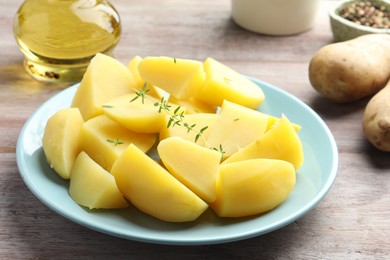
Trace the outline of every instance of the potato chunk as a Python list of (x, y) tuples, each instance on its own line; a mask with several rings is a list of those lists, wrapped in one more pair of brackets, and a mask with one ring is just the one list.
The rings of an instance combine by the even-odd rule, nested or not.
[(138, 89), (142, 88), (145, 82), (141, 77), (138, 70), (139, 63), (142, 61), (142, 57), (138, 56), (134, 56), (129, 62), (127, 66), (133, 76), (135, 84), (134, 85), (135, 88)]
[(148, 91), (148, 95), (152, 96), (158, 99), (166, 95), (166, 92), (163, 90), (148, 83), (140, 76), (138, 68), (139, 64), (142, 60), (142, 57), (138, 56), (134, 56), (129, 62), (127, 66), (132, 74), (133, 74), (135, 82), (135, 87), (136, 89), (140, 89), (145, 86)]
[[(159, 107), (154, 106), (161, 101), (152, 97), (137, 98), (137, 94), (133, 93), (115, 98), (104, 105), (104, 114), (128, 129), (138, 133), (159, 133), (161, 128), (164, 126), (164, 117), (169, 113), (165, 110), (159, 111)], [(166, 105), (170, 106), (169, 111), (173, 114), (177, 107), (177, 115), (185, 111), (174, 104), (166, 103)]]
[(247, 146), (233, 154), (230, 158), (226, 159), (223, 163), (228, 163), (257, 158), (264, 158), (285, 160), (293, 164), (295, 169), (297, 169), (303, 164), (304, 158), (303, 147), (301, 141), (294, 128), (286, 116), (283, 115), (281, 119), (274, 124), (272, 128), (259, 138)]
[(219, 164), (221, 159), (221, 155), (219, 152), (206, 148), (202, 147), (191, 142), (178, 137), (171, 137), (160, 142), (157, 148), (161, 160), (170, 173), (206, 202), (212, 202), (215, 200), (216, 186), (216, 181), (219, 170)]
[(209, 206), (190, 190), (176, 179), (160, 165), (140, 150), (135, 145), (130, 144), (114, 164), (111, 171), (112, 175), (114, 176), (119, 189), (132, 204), (142, 211), (161, 220), (169, 222), (183, 222), (192, 221), (198, 218)]
[(79, 138), (83, 121), (83, 119), (78, 108), (66, 108), (60, 110), (50, 117), (46, 125), (42, 141), (42, 144), (45, 155), (48, 162), (58, 175), (64, 179), (69, 179), (74, 162), (80, 150), (79, 145)]
[(244, 106), (255, 109), (262, 103), (265, 97), (261, 88), (257, 85), (245, 77), (229, 67), (211, 58), (207, 58), (204, 63), (204, 67), (206, 75), (205, 83), (200, 89), (196, 97), (203, 101), (216, 106), (221, 106), (225, 99)]
[(173, 97), (170, 97), (168, 102), (179, 105), (185, 108), (186, 112), (186, 114), (209, 113), (214, 113), (217, 111), (217, 107), (204, 102), (199, 100), (195, 98), (190, 98), (181, 100)]
[(142, 78), (147, 82), (168, 92), (177, 99), (186, 99), (194, 96), (197, 92), (200, 86), (203, 84), (205, 77), (202, 63), (198, 61), (187, 59), (179, 59), (168, 57), (145, 57), (139, 64), (138, 70)]
[(114, 178), (110, 173), (106, 171), (89, 157), (85, 152), (81, 152), (78, 156), (76, 160), (72, 171), (69, 189), (69, 193), (73, 200), (77, 203), (90, 209), (103, 209), (124, 208), (128, 206), (128, 202), (127, 201), (120, 192), (117, 186)]
[[(161, 128), (159, 136), (160, 140), (170, 137), (180, 137), (184, 139), (193, 142), (197, 141), (195, 143), (202, 146), (205, 144), (204, 140), (206, 140), (213, 128), (218, 118), (218, 114), (204, 113), (200, 113), (194, 114), (185, 115), (185, 123), (186, 123), (193, 128), (190, 132), (186, 127), (182, 126), (184, 125), (171, 127), (166, 127), (170, 119), (170, 116), (165, 116), (163, 125), (165, 126)], [(203, 128), (206, 128), (202, 133), (203, 138), (195, 138), (200, 132)]]
[(219, 177), (217, 181), (217, 197), (215, 202), (210, 205), (219, 217), (239, 217), (252, 215), (266, 212), (276, 207), (286, 199), (295, 186), (296, 178), (294, 168), (292, 164), (282, 160), (266, 159), (254, 159), (221, 165)]
[(78, 107), (85, 121), (103, 113), (102, 105), (113, 98), (122, 95), (134, 92), (135, 85), (135, 81), (133, 76), (127, 67), (111, 57), (103, 54), (97, 54), (91, 61), (77, 90), (72, 102), (72, 107)]
[[(267, 127), (266, 132), (272, 128), (275, 124), (277, 122), (281, 119), (281, 118), (273, 116), (270, 115), (269, 118)], [(294, 129), (297, 133), (301, 130), (302, 127), (299, 125), (295, 123), (293, 123), (291, 122)]]
[(136, 133), (125, 128), (116, 122), (103, 115), (91, 119), (84, 123), (81, 130), (80, 145), (81, 149), (86, 152), (89, 156), (106, 170), (110, 171), (112, 165), (119, 156), (131, 142), (136, 145), (144, 152), (147, 152), (154, 144), (157, 138), (157, 134), (152, 134)]
[(265, 132), (268, 122), (268, 115), (257, 111), (225, 100), (223, 103), (221, 112), (214, 126), (207, 139), (208, 146), (217, 148), (221, 145), (224, 152), (224, 158), (226, 158), (260, 137)]

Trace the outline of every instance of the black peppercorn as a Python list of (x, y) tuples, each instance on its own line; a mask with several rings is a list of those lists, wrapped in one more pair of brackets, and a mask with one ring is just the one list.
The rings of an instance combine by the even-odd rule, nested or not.
[(388, 11), (385, 6), (381, 5), (376, 5), (370, 1), (366, 0), (356, 0), (350, 2), (339, 11), (339, 15), (344, 18), (348, 20), (364, 26), (367, 26), (375, 28), (388, 29), (390, 28), (390, 15)]

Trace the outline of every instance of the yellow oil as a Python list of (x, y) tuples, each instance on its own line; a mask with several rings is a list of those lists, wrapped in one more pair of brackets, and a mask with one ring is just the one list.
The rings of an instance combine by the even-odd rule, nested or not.
[(19, 9), (15, 17), (14, 26), (14, 32), (18, 45), (25, 56), (24, 67), (31, 75), (37, 79), (46, 81), (69, 82), (76, 82), (81, 79), (91, 59), (97, 53), (110, 54), (118, 42), (121, 34), (120, 18), (118, 13), (111, 4), (106, 1), (98, 0), (26, 0)]

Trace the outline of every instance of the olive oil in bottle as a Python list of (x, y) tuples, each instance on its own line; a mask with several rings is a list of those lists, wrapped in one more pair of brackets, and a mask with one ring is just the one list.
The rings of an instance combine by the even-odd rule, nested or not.
[(26, 0), (19, 9), (15, 17), (14, 24), (14, 32), (18, 45), (25, 56), (24, 67), (34, 78), (45, 81), (66, 82), (75, 82), (80, 81), (90, 61), (96, 53), (103, 53), (109, 55), (118, 42), (121, 34), (120, 18), (118, 13), (109, 2), (102, 0)]

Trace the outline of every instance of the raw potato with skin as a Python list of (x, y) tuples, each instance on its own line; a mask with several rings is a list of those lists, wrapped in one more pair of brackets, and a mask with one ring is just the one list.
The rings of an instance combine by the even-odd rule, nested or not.
[(345, 103), (355, 101), (367, 96), (375, 94), (385, 86), (390, 77), (390, 35), (380, 34), (369, 34), (348, 41), (330, 44), (322, 48), (312, 57), (309, 67), (309, 78), (312, 85), (318, 92), (328, 99), (338, 103)]
[(368, 103), (365, 109), (363, 117), (363, 129), (367, 139), (378, 149), (383, 151), (390, 152), (390, 80), (386, 86), (373, 97)]

